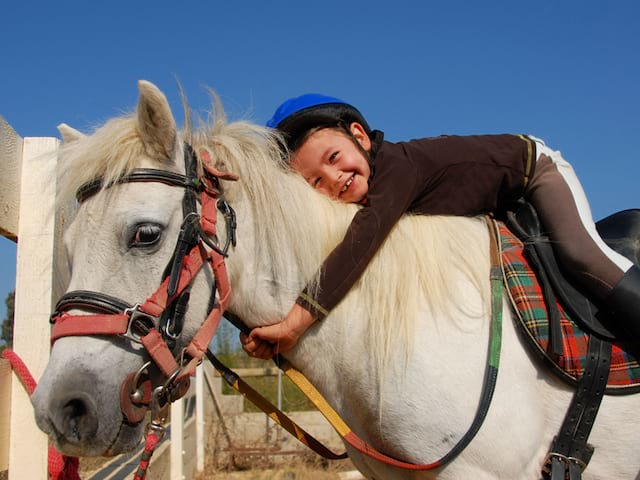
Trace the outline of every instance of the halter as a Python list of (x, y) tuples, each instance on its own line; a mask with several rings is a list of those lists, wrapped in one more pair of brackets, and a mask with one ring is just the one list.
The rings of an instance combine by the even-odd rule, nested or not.
[[(189, 386), (189, 379), (204, 356), (230, 298), (230, 289), (224, 260), (230, 246), (235, 246), (235, 214), (221, 191), (220, 179), (237, 180), (235, 175), (218, 171), (212, 166), (211, 153), (204, 147), (200, 153), (203, 160), (204, 174), (198, 177), (196, 155), (191, 146), (185, 143), (184, 155), (185, 175), (162, 170), (142, 168), (136, 169), (105, 186), (102, 177), (82, 185), (76, 195), (80, 204), (102, 189), (125, 183), (157, 182), (186, 189), (183, 199), (183, 221), (173, 254), (166, 268), (164, 279), (158, 289), (142, 303), (132, 305), (120, 299), (98, 292), (79, 290), (68, 292), (61, 297), (51, 318), (52, 327), (51, 338), (52, 343), (65, 336), (116, 335), (143, 346), (150, 358), (138, 371), (130, 372), (121, 385), (121, 407), (125, 420), (132, 425), (142, 421), (147, 410), (152, 409), (152, 429), (160, 420), (167, 405), (185, 394)], [(182, 329), (183, 318), (187, 308), (191, 283), (206, 263), (213, 271), (214, 281), (208, 314), (188, 346), (174, 355), (173, 351)], [(219, 243), (216, 232), (217, 211), (222, 213), (226, 226), (226, 239), (223, 245)], [(163, 377), (162, 383), (154, 386), (149, 378), (149, 367), (156, 365)], [(67, 312), (73, 309), (81, 309), (92, 313), (73, 315)], [(201, 214), (197, 208), (197, 194), (200, 194)]]

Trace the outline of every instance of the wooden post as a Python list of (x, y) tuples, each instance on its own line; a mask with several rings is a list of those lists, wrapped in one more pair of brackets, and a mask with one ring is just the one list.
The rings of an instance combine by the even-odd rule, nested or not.
[(16, 242), (18, 231), (20, 187), (21, 185), (22, 163), (22, 150), (23, 140), (11, 127), (0, 115), (0, 166), (2, 174), (0, 193), (0, 234)]
[[(18, 210), (19, 204), (22, 158), (22, 139), (0, 115), (0, 168), (2, 172), (0, 179), (0, 234), (15, 242), (17, 238), (19, 214)], [(12, 372), (9, 362), (0, 359), (0, 471), (7, 470), (9, 462), (10, 426), (10, 416)]]
[[(14, 350), (23, 360), (37, 381), (41, 377), (48, 360), (50, 345), (49, 318), (52, 307), (54, 272), (53, 258), (55, 245), (55, 207), (57, 154), (58, 140), (54, 138), (24, 138), (23, 143), (21, 185), (19, 200), (19, 212), (14, 335)], [(12, 381), (9, 462), (9, 480), (21, 480), (27, 478), (35, 480), (47, 479), (47, 436), (37, 428), (31, 403), (20, 382)]]
[(196, 471), (200, 472), (204, 471), (204, 459), (205, 451), (204, 447), (205, 443), (204, 436), (205, 425), (204, 410), (204, 378), (203, 365), (202, 363), (196, 367), (195, 385), (196, 407)]
[(183, 473), (184, 427), (184, 399), (180, 398), (172, 403), (170, 408), (171, 412), (171, 418), (170, 471), (171, 473), (170, 478), (173, 480), (183, 480), (184, 477)]

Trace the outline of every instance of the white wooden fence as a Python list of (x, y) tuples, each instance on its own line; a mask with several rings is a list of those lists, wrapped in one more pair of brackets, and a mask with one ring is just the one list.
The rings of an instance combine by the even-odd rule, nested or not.
[[(0, 117), (0, 159), (2, 167), (2, 184), (0, 188), (0, 224), (3, 235), (14, 240), (18, 240), (16, 274), (15, 319), (13, 346), (14, 350), (28, 366), (36, 379), (40, 377), (48, 360), (49, 348), (49, 331), (46, 327), (52, 306), (54, 273), (53, 259), (56, 246), (56, 230), (53, 209), (56, 188), (57, 138), (20, 138), (4, 120)], [(8, 442), (3, 442), (8, 465), (15, 466), (9, 470), (9, 480), (26, 478), (41, 479), (46, 478), (47, 464), (47, 437), (37, 429), (28, 395), (18, 381), (10, 382), (10, 390), (5, 380), (1, 390), (10, 391), (9, 404), (9, 425)]]
[[(61, 238), (63, 228), (68, 215), (64, 207), (56, 209), (55, 204), (57, 186), (56, 179), (58, 138), (21, 138), (0, 115), (0, 234), (17, 243), (15, 318), (13, 337), (13, 349), (27, 365), (36, 380), (42, 375), (49, 357), (50, 339), (48, 324), (54, 302), (63, 292), (68, 280), (68, 271), (53, 259), (62, 259)], [(27, 394), (18, 380), (12, 380), (11, 368), (6, 361), (0, 359), (0, 472), (9, 469), (9, 480), (43, 480), (47, 478), (47, 438), (36, 426), (32, 407)], [(171, 406), (170, 468), (167, 477), (178, 480), (184, 479), (183, 464), (183, 428), (184, 402), (179, 400)], [(202, 372), (200, 368), (196, 380), (196, 426), (197, 434), (196, 463), (198, 471), (204, 468), (202, 388)]]

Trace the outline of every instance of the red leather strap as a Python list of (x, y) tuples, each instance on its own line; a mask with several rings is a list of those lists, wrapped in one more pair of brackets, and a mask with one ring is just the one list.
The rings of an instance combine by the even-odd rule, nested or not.
[(141, 339), (142, 343), (150, 356), (166, 377), (170, 377), (173, 373), (177, 371), (179, 367), (171, 351), (162, 337), (159, 331), (152, 329), (148, 334)]
[[(212, 310), (192, 339), (186, 349), (186, 353), (190, 356), (200, 361), (205, 354), (209, 344), (216, 331), (223, 314), (230, 300), (231, 295), (231, 291), (225, 264), (223, 256), (214, 251), (209, 251), (209, 259), (216, 279), (218, 292), (219, 296), (218, 303)], [(195, 369), (195, 363), (191, 362), (185, 369), (191, 375)]]
[(225, 262), (223, 256), (213, 250), (210, 254), (210, 261), (217, 282), (218, 296), (219, 296), (218, 301), (221, 307), (222, 311), (226, 310), (231, 298), (231, 289), (229, 281)]
[(202, 207), (201, 212), (201, 226), (206, 235), (213, 236), (217, 233), (217, 210), (216, 199), (206, 190), (202, 192), (201, 199), (201, 203)]
[(129, 322), (129, 316), (125, 314), (102, 314), (80, 315), (72, 315), (64, 313), (53, 318), (53, 325), (51, 333), (51, 341), (52, 345), (58, 338), (68, 336), (101, 335), (116, 335), (126, 333)]
[(160, 316), (171, 302), (181, 294), (187, 286), (191, 283), (198, 272), (202, 267), (207, 256), (206, 250), (199, 244), (194, 246), (187, 256), (183, 259), (181, 271), (177, 289), (175, 295), (171, 297), (168, 296), (167, 289), (169, 278), (165, 279), (160, 286), (145, 302), (140, 308), (140, 310), (156, 317)]
[(191, 362), (183, 368), (183, 373), (187, 373), (191, 376), (195, 371), (195, 367), (203, 357), (205, 355), (208, 346), (219, 324), (223, 311), (218, 305), (210, 313), (207, 318), (193, 338), (185, 350), (190, 357), (196, 360), (196, 362)]

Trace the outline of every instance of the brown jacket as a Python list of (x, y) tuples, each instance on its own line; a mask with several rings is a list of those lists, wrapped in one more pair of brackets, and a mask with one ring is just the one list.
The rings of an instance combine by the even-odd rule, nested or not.
[(457, 215), (470, 216), (501, 210), (508, 203), (520, 197), (534, 172), (536, 155), (535, 142), (523, 135), (444, 136), (394, 143), (383, 141), (381, 133), (377, 132), (380, 140), (374, 141), (372, 156), (373, 173), (364, 207), (356, 213), (341, 243), (337, 245), (321, 266), (322, 274), (316, 297), (312, 298), (306, 288), (299, 296), (297, 302), (322, 319), (340, 302), (360, 276), (393, 227), (404, 213)]

